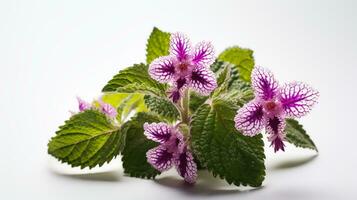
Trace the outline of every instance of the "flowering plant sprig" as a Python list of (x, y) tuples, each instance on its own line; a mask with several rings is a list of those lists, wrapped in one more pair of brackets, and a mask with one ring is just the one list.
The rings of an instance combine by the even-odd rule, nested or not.
[(73, 167), (90, 168), (101, 166), (121, 153), (124, 172), (130, 176), (144, 178), (152, 178), (173, 167), (186, 182), (193, 183), (199, 178), (198, 170), (206, 170), (232, 184), (256, 187), (261, 186), (265, 176), (265, 157), (263, 137), (259, 133), (264, 127), (269, 136), (268, 138), (275, 152), (286, 149), (286, 143), (318, 151), (315, 145), (301, 125), (294, 118), (299, 118), (307, 114), (318, 100), (318, 92), (305, 84), (298, 82), (294, 82), (280, 86), (269, 69), (255, 66), (252, 50), (235, 46), (227, 49), (216, 57), (212, 43), (203, 41), (193, 46), (187, 36), (181, 33), (167, 33), (154, 28), (148, 40), (147, 47), (146, 64), (137, 64), (122, 70), (109, 81), (102, 91), (102, 97), (90, 104), (78, 97), (79, 111), (73, 113), (48, 144), (48, 153), (61, 161), (69, 164)]

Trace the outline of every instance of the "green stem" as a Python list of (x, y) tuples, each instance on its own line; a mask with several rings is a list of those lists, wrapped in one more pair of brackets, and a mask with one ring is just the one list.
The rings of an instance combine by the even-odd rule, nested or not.
[(181, 99), (181, 113), (180, 111), (181, 118), (181, 122), (185, 124), (189, 125), (190, 121), (189, 104), (190, 98), (189, 93), (189, 89), (185, 89), (183, 92), (183, 95)]

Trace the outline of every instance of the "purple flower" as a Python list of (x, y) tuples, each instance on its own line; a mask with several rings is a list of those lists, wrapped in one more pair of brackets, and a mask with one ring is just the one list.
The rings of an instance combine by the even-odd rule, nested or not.
[[(78, 103), (79, 111), (82, 112), (86, 110), (93, 109), (98, 109), (103, 113), (109, 117), (111, 118), (115, 118), (117, 114), (117, 110), (112, 106), (110, 104), (103, 102), (100, 98), (98, 101), (100, 107), (98, 108), (95, 107), (89, 103), (85, 101), (79, 97), (77, 97)], [(74, 114), (73, 112), (70, 113)]]
[(208, 68), (214, 61), (214, 49), (210, 42), (201, 42), (196, 45), (193, 50), (189, 39), (184, 35), (180, 33), (172, 33), (170, 40), (170, 55), (157, 58), (149, 65), (149, 73), (152, 78), (160, 82), (165, 83), (169, 82), (173, 85), (169, 92), (169, 97), (176, 103), (181, 97), (182, 88), (189, 87), (203, 95), (207, 95), (217, 87), (216, 79), (213, 72)]
[(160, 145), (152, 149), (147, 152), (147, 159), (150, 164), (156, 169), (161, 172), (168, 170), (174, 165), (179, 175), (183, 177), (186, 182), (190, 183), (194, 183), (197, 177), (197, 167), (192, 155), (184, 141), (184, 138), (181, 132), (176, 129), (176, 128), (164, 123), (150, 123), (152, 124), (144, 123), (144, 133), (147, 138), (154, 141), (160, 143)]
[(99, 100), (98, 103), (99, 103), (101, 112), (105, 114), (106, 115), (111, 118), (115, 118), (117, 115), (118, 114), (116, 109), (111, 105), (102, 101), (103, 100)]
[(91, 109), (92, 105), (89, 103), (85, 101), (79, 97), (77, 97), (79, 111), (81, 112), (86, 110)]
[(306, 115), (317, 101), (319, 93), (306, 84), (299, 82), (294, 82), (286, 84), (280, 87), (273, 75), (269, 70), (261, 67), (255, 67), (252, 72), (252, 87), (255, 94), (255, 98), (240, 109), (238, 111), (234, 119), (236, 129), (242, 132), (243, 135), (249, 136), (253, 136), (257, 134), (265, 127), (266, 131), (269, 135), (269, 140), (274, 148), (275, 152), (279, 150), (284, 150), (284, 144), (285, 136), (284, 132), (285, 126), (285, 118), (298, 118)]

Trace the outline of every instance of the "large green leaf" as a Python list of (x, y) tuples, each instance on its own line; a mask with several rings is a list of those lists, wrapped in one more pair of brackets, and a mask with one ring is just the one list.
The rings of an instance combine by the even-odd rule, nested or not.
[(235, 68), (237, 68), (239, 75), (240, 78), (245, 81), (250, 82), (251, 74), (251, 72), (254, 66), (254, 62), (253, 51), (249, 49), (246, 49), (236, 46), (227, 49), (221, 53), (218, 57), (219, 60), (225, 61), (235, 65)]
[(153, 122), (158, 122), (159, 118), (154, 115), (147, 113), (138, 113), (137, 116), (123, 125), (123, 130), (126, 134), (126, 144), (122, 153), (123, 157), (122, 157), (124, 172), (128, 174), (133, 177), (148, 178), (152, 178), (161, 173), (155, 169), (147, 162), (146, 153), (149, 149), (156, 147), (158, 144), (146, 138), (144, 134), (143, 125), (146, 122), (150, 123)]
[(149, 38), (147, 43), (146, 54), (146, 60), (147, 64), (149, 64), (155, 59), (161, 56), (164, 56), (169, 54), (169, 48), (170, 34), (162, 31), (155, 27), (154, 28)]
[(113, 157), (117, 156), (123, 147), (125, 138), (125, 134), (123, 134), (119, 128), (113, 125), (110, 119), (100, 112), (95, 110), (88, 110), (72, 116), (56, 133), (56, 136), (52, 138), (48, 144), (48, 153), (61, 161), (69, 164), (73, 167), (79, 166), (83, 168), (87, 167), (92, 168), (97, 165), (101, 166), (106, 162), (111, 161)]
[(141, 93), (159, 96), (166, 96), (165, 91), (167, 86), (159, 83), (150, 77), (148, 73), (148, 66), (144, 64), (135, 64), (134, 66), (126, 68), (127, 69), (122, 70), (110, 80), (107, 84), (102, 90), (104, 92), (109, 92), (132, 93)]
[(222, 99), (214, 99), (211, 105), (203, 104), (196, 112), (193, 117), (191, 125), (192, 145), (194, 152), (199, 160), (214, 176), (218, 176), (225, 179), (228, 183), (238, 185), (249, 185), (255, 187), (261, 186), (265, 176), (265, 168), (264, 161), (265, 157), (264, 152), (264, 145), (261, 134), (253, 137), (244, 136), (235, 129), (233, 119), (236, 113), (238, 107)]
[(144, 98), (146, 106), (147, 106), (149, 110), (160, 115), (161, 116), (172, 122), (178, 120), (179, 116), (179, 113), (177, 109), (169, 99), (165, 98), (161, 98), (153, 96), (147, 95)]
[(292, 144), (293, 144), (298, 147), (307, 148), (317, 151), (318, 151), (317, 147), (316, 146), (309, 136), (303, 128), (303, 126), (299, 124), (299, 122), (293, 119), (286, 119), (286, 127), (285, 129), (287, 141)]

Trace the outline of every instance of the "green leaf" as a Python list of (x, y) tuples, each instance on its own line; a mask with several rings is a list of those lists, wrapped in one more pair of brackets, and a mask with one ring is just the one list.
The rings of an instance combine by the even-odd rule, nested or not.
[(154, 28), (149, 38), (147, 43), (146, 54), (146, 63), (149, 64), (155, 59), (161, 56), (164, 56), (169, 54), (169, 50), (170, 34), (162, 31), (155, 27)]
[(317, 147), (316, 146), (309, 136), (303, 128), (303, 126), (299, 124), (299, 122), (293, 119), (286, 119), (286, 127), (285, 129), (287, 141), (292, 144), (293, 144), (298, 147), (307, 148), (317, 151), (318, 151)]
[(221, 53), (218, 57), (219, 60), (225, 61), (235, 65), (235, 69), (236, 67), (242, 80), (247, 81), (245, 82), (250, 82), (250, 80), (251, 72), (254, 66), (254, 62), (253, 51), (249, 49), (246, 49), (236, 46), (227, 49)]
[(156, 88), (146, 84), (141, 83), (141, 84), (136, 83), (132, 83), (122, 87), (117, 88), (116, 92), (121, 93), (138, 93), (152, 95), (157, 96), (161, 96), (163, 95), (162, 90)]
[(231, 79), (231, 68), (228, 64), (227, 66), (224, 66), (223, 69), (216, 73), (218, 73), (217, 83), (218, 87), (215, 89), (213, 93), (211, 93), (211, 97), (215, 97), (218, 96), (223, 93), (227, 92), (229, 88), (229, 84)]
[(92, 168), (98, 165), (101, 166), (106, 162), (110, 162), (113, 157), (117, 156), (122, 149), (124, 144), (125, 136), (118, 127), (114, 126), (110, 120), (105, 115), (98, 111), (94, 110), (88, 110), (72, 116), (56, 133), (56, 136), (52, 138), (48, 144), (48, 153), (61, 161), (69, 164), (73, 167), (79, 166), (83, 168), (87, 167)]
[(212, 105), (204, 104), (197, 110), (193, 117), (191, 125), (192, 143), (193, 150), (199, 160), (214, 176), (218, 176), (225, 179), (229, 184), (242, 185), (249, 185), (255, 187), (261, 186), (265, 176), (265, 168), (264, 161), (265, 157), (264, 152), (264, 145), (261, 134), (253, 137), (244, 136), (235, 129), (233, 119), (236, 113), (237, 107), (228, 102), (223, 99), (214, 99)]
[(122, 153), (123, 157), (122, 157), (124, 172), (128, 174), (133, 177), (148, 178), (152, 178), (161, 173), (155, 169), (147, 162), (146, 153), (148, 150), (158, 146), (158, 144), (146, 138), (144, 134), (143, 125), (146, 122), (150, 123), (155, 122), (159, 122), (159, 118), (154, 115), (147, 113), (138, 113), (137, 116), (123, 125), (123, 130), (126, 134), (126, 144)]
[(148, 73), (148, 66), (144, 64), (135, 64), (134, 66), (126, 68), (127, 69), (122, 70), (110, 80), (107, 84), (102, 90), (104, 92), (110, 92), (133, 93), (141, 93), (145, 92), (149, 94), (160, 96), (166, 96), (165, 92), (167, 87), (167, 86), (159, 83), (150, 77)]
[(195, 92), (191, 91), (190, 95), (190, 99), (189, 106), (191, 113), (194, 113), (208, 98), (208, 96), (203, 96)]
[(150, 109), (149, 110), (157, 114), (158, 114), (167, 119), (167, 120), (172, 122), (178, 120), (179, 116), (179, 113), (177, 109), (172, 103), (169, 99), (165, 98), (161, 98), (153, 96), (146, 95), (144, 98), (146, 106)]
[(105, 93), (102, 97), (101, 99), (105, 102), (110, 104), (114, 107), (117, 108), (117, 113), (118, 111), (117, 117), (116, 117), (120, 125), (121, 124), (128, 120), (131, 115), (131, 114), (139, 112), (146, 112), (147, 110), (146, 106), (144, 102), (143, 94), (139, 94), (135, 93), (136, 94), (116, 93)]

